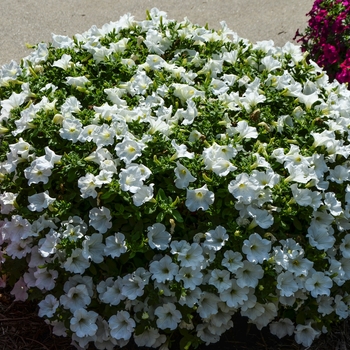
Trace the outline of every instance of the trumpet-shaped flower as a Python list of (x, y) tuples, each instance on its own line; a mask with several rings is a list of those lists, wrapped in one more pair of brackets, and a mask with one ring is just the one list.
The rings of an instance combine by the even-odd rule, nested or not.
[(68, 70), (73, 64), (73, 62), (71, 62), (71, 55), (63, 54), (60, 59), (53, 62), (52, 66), (57, 67), (58, 67), (64, 70)]
[(82, 253), (83, 257), (88, 260), (90, 259), (97, 264), (102, 262), (104, 259), (104, 250), (105, 246), (102, 242), (102, 234), (100, 233), (95, 233), (90, 236), (86, 236), (84, 241), (82, 243), (82, 249), (83, 247)]
[(49, 196), (49, 191), (44, 191), (46, 192), (39, 193), (28, 197), (28, 200), (30, 204), (27, 206), (29, 210), (34, 211), (40, 212), (42, 211), (55, 201), (56, 199)]
[(187, 151), (187, 149), (186, 145), (182, 144), (181, 145), (177, 145), (176, 141), (173, 139), (171, 142), (172, 147), (176, 150), (175, 154), (173, 155), (171, 159), (174, 160), (180, 158), (187, 158), (192, 159), (194, 158), (194, 154), (193, 152), (191, 153)]
[(168, 248), (171, 238), (171, 234), (166, 231), (166, 227), (162, 224), (161, 223), (157, 223), (147, 228), (148, 232), (147, 236), (148, 238), (148, 243), (152, 249), (155, 249), (164, 250)]
[(233, 134), (238, 134), (239, 138), (242, 139), (254, 139), (258, 137), (258, 134), (256, 128), (254, 127), (249, 126), (247, 122), (245, 121), (239, 121), (237, 124), (237, 126), (231, 129)]
[(70, 329), (74, 332), (75, 332), (77, 336), (82, 338), (83, 337), (92, 336), (96, 334), (98, 327), (96, 324), (96, 322), (98, 315), (96, 312), (92, 311), (88, 311), (83, 308), (78, 308), (80, 309), (75, 310), (73, 316), (70, 321)]
[(193, 190), (187, 190), (186, 202), (185, 203), (188, 209), (193, 212), (199, 210), (197, 209), (208, 210), (210, 206), (210, 205), (214, 203), (214, 199), (215, 197), (213, 192), (209, 190), (208, 189), (206, 184), (200, 188)]
[(227, 289), (231, 287), (230, 277), (230, 273), (226, 270), (215, 269), (211, 271), (210, 278), (208, 283), (216, 287), (219, 293), (221, 293)]
[(135, 322), (130, 316), (130, 314), (126, 311), (118, 311), (116, 315), (111, 316), (108, 321), (109, 326), (111, 334), (112, 337), (118, 340), (120, 339), (129, 340), (135, 328), (136, 323)]
[(181, 267), (178, 272), (179, 273), (175, 276), (175, 280), (179, 282), (181, 281), (183, 282), (183, 286), (185, 289), (194, 290), (202, 283), (203, 279), (203, 274), (201, 273), (201, 269), (202, 268), (198, 267), (194, 269), (191, 265), (187, 267)]
[(177, 166), (174, 170), (176, 176), (175, 185), (176, 187), (180, 189), (184, 189), (188, 187), (190, 183), (196, 181), (196, 178), (192, 175), (188, 169), (179, 162), (176, 162)]
[(180, 261), (180, 265), (184, 267), (191, 267), (192, 269), (196, 269), (200, 266), (204, 259), (202, 247), (197, 243), (193, 243), (189, 246), (185, 246), (182, 250), (178, 252), (178, 261)]
[(153, 197), (153, 190), (154, 184), (152, 183), (149, 185), (143, 185), (138, 189), (136, 193), (134, 193), (132, 197), (133, 201), (133, 204), (138, 207), (142, 205), (147, 202), (151, 201)]
[(51, 169), (53, 168), (52, 164), (43, 157), (39, 157), (31, 163), (31, 166), (25, 169), (24, 172), (25, 177), (28, 179), (28, 185), (35, 184), (37, 184), (41, 182), (45, 184), (49, 182), (49, 178), (52, 173)]
[(53, 316), (59, 305), (59, 301), (53, 296), (54, 295), (48, 294), (42, 301), (38, 303), (39, 308), (38, 315), (39, 317), (43, 317), (46, 316), (49, 318), (53, 317)]
[(114, 236), (108, 236), (106, 239), (106, 244), (104, 248), (104, 254), (107, 255), (111, 256), (113, 258), (118, 257), (127, 251), (127, 246), (125, 240), (125, 235), (119, 232), (114, 234)]
[(242, 252), (246, 254), (248, 262), (249, 261), (255, 263), (261, 263), (269, 258), (269, 253), (271, 249), (271, 242), (268, 240), (261, 238), (260, 234), (254, 233), (249, 236), (249, 239), (244, 241), (243, 243)]
[(205, 241), (203, 244), (203, 246), (211, 250), (217, 251), (221, 249), (229, 238), (228, 234), (226, 233), (226, 229), (222, 226), (218, 225), (215, 229), (205, 233)]
[(69, 272), (81, 274), (90, 266), (90, 262), (82, 256), (82, 249), (78, 248), (77, 248), (73, 250), (71, 254), (66, 260), (63, 264), (64, 269)]
[(58, 272), (55, 270), (47, 270), (47, 268), (39, 268), (34, 272), (34, 276), (36, 280), (35, 282), (35, 286), (41, 290), (50, 290), (54, 289), (55, 285), (55, 280), (58, 276)]
[(330, 294), (330, 288), (332, 287), (333, 283), (330, 277), (326, 276), (323, 272), (319, 271), (314, 273), (310, 276), (310, 277), (306, 279), (305, 284), (305, 289), (309, 291), (310, 291), (311, 295), (315, 298), (320, 295), (325, 295), (329, 296)]
[(142, 155), (142, 150), (145, 146), (146, 145), (142, 142), (138, 141), (132, 139), (127, 136), (125, 136), (122, 142), (118, 143), (115, 147), (116, 153), (118, 157), (128, 165), (129, 164), (134, 160), (138, 158)]
[(14, 210), (15, 208), (16, 198), (18, 194), (15, 194), (11, 192), (7, 192), (5, 191), (4, 193), (0, 194), (0, 213), (3, 214), (8, 214)]
[(158, 328), (163, 329), (168, 329), (172, 330), (176, 329), (182, 318), (181, 312), (175, 308), (177, 307), (172, 303), (167, 303), (162, 306), (158, 306), (155, 310), (154, 312), (157, 317), (156, 323), (157, 323)]
[(75, 144), (78, 140), (79, 136), (82, 131), (82, 124), (78, 119), (74, 118), (68, 118), (63, 120), (62, 128), (61, 128), (59, 132), (61, 137), (64, 139), (71, 141)]
[(233, 180), (229, 183), (228, 188), (229, 192), (238, 200), (244, 204), (249, 204), (258, 197), (258, 192), (259, 186), (249, 178), (248, 174), (244, 173), (242, 173), (237, 176), (235, 180)]
[(72, 312), (85, 307), (91, 302), (91, 299), (88, 293), (88, 291), (86, 285), (82, 284), (78, 284), (77, 286), (73, 287), (70, 288), (66, 294), (61, 295), (60, 299), (60, 303), (65, 309), (69, 309)]
[(236, 272), (238, 268), (243, 267), (243, 263), (242, 260), (243, 258), (241, 253), (232, 251), (233, 250), (226, 250), (224, 253), (224, 257), (221, 262), (222, 266), (225, 266), (231, 273), (235, 273)]
[(238, 286), (242, 288), (246, 287), (250, 287), (254, 288), (258, 285), (259, 281), (263, 276), (264, 275), (264, 271), (261, 266), (252, 262), (245, 260), (243, 262), (243, 266), (237, 269), (236, 273), (236, 277)]
[(173, 263), (171, 257), (167, 255), (158, 261), (153, 261), (150, 265), (149, 271), (152, 273), (152, 279), (155, 279), (158, 283), (162, 283), (166, 281), (170, 281), (173, 280), (174, 276), (177, 275), (178, 271), (179, 268), (177, 264)]
[(90, 210), (89, 215), (90, 220), (89, 221), (89, 225), (90, 225), (96, 229), (99, 233), (106, 233), (112, 226), (111, 220), (112, 218), (110, 211), (107, 207), (103, 207), (99, 208), (94, 208)]
[(321, 333), (310, 326), (312, 325), (309, 323), (305, 325), (299, 324), (297, 325), (294, 332), (295, 334), (295, 339), (298, 344), (302, 344), (303, 346), (308, 347), (312, 344), (313, 340)]
[(27, 285), (24, 280), (23, 277), (20, 277), (18, 281), (15, 283), (13, 288), (10, 293), (10, 294), (15, 296), (15, 301), (26, 301), (28, 298), (28, 294), (27, 292), (29, 288), (28, 289)]
[(87, 173), (86, 176), (80, 177), (78, 180), (78, 186), (80, 189), (82, 199), (83, 198), (87, 198), (91, 196), (92, 198), (96, 198), (97, 194), (96, 187), (99, 187), (97, 181), (98, 183), (98, 181), (94, 175), (90, 173)]
[(280, 291), (280, 295), (288, 297), (293, 296), (294, 294), (299, 288), (298, 284), (293, 273), (289, 271), (285, 271), (287, 272), (282, 272), (278, 275), (277, 280), (277, 287)]
[(290, 319), (286, 318), (281, 318), (283, 319), (280, 319), (276, 322), (271, 322), (269, 328), (271, 333), (275, 335), (280, 339), (286, 336), (287, 335), (291, 336), (294, 332), (295, 327)]

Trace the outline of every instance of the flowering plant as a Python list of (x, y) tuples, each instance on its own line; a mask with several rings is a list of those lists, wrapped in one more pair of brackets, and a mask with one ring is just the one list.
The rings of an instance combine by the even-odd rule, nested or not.
[(315, 62), (307, 63), (299, 46), (289, 43), (278, 49), (271, 40), (253, 43), (239, 37), (222, 22), (219, 32), (192, 24), (187, 18), (181, 22), (167, 19), (166, 13), (152, 8), (146, 20), (137, 22), (129, 15), (71, 38), (54, 34), (51, 45), (41, 43), (19, 64), (13, 61), (0, 70), (0, 204), (1, 286), (10, 285), (16, 300), (39, 300), (39, 314), (53, 325), (56, 334), (69, 336), (83, 349), (92, 341), (98, 350), (125, 346), (132, 337), (137, 345), (167, 349), (177, 333), (181, 335), (181, 349), (217, 342), (221, 334), (232, 327), (231, 316), (239, 312), (260, 329), (266, 326), (279, 337), (294, 334), (297, 342), (307, 346), (333, 323), (349, 316), (350, 256), (350, 161), (349, 122), (350, 92), (338, 82), (328, 83), (328, 77)]
[(300, 37), (297, 41), (301, 43), (303, 51), (308, 51), (311, 59), (315, 61), (327, 71), (331, 79), (335, 78), (342, 83), (350, 83), (350, 18), (349, 14), (350, 10), (350, 2), (347, 0), (316, 0), (313, 5), (311, 11), (307, 14), (310, 18), (304, 34), (301, 34), (297, 31), (295, 38)]

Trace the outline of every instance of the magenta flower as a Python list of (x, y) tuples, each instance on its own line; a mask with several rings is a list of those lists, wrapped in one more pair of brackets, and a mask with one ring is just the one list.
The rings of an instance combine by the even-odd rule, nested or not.
[(304, 35), (297, 31), (294, 39), (298, 38), (298, 42), (300, 42), (303, 51), (309, 51), (309, 58), (325, 69), (331, 81), (335, 79), (342, 83), (346, 83), (350, 82), (349, 65), (347, 59), (350, 54), (350, 0), (315, 0), (311, 11), (306, 15), (310, 17)]

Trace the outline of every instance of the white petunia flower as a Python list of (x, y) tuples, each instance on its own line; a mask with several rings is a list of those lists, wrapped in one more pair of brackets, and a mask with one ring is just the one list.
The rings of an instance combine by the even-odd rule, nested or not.
[(69, 309), (72, 313), (73, 312), (81, 308), (83, 308), (90, 304), (91, 300), (90, 296), (88, 295), (88, 291), (86, 285), (82, 284), (78, 284), (77, 286), (73, 287), (70, 288), (66, 294), (61, 295), (60, 299), (60, 303), (65, 309)]
[(62, 128), (59, 131), (60, 136), (64, 139), (71, 141), (75, 144), (78, 140), (79, 136), (82, 131), (82, 124), (78, 119), (74, 118), (67, 118), (63, 120)]
[(98, 148), (102, 148), (109, 145), (113, 145), (114, 144), (115, 132), (112, 127), (106, 124), (101, 125), (93, 128), (92, 132), (91, 133), (91, 137), (93, 141), (97, 146)]
[(133, 332), (136, 324), (135, 322), (130, 316), (129, 312), (125, 311), (118, 311), (115, 315), (111, 316), (108, 321), (111, 336), (116, 339), (119, 340), (121, 339), (128, 340), (130, 339)]
[(225, 228), (219, 225), (215, 229), (205, 233), (205, 241), (203, 244), (203, 246), (210, 249), (211, 250), (217, 251), (221, 249), (229, 238)]
[(178, 252), (178, 261), (180, 261), (180, 265), (183, 267), (191, 267), (192, 269), (196, 269), (200, 266), (204, 259), (202, 247), (197, 243), (191, 243), (193, 244), (184, 246), (182, 250)]
[(350, 234), (346, 234), (344, 238), (343, 237), (342, 242), (339, 247), (339, 248), (342, 253), (343, 257), (347, 259), (350, 258)]
[(312, 247), (315, 247), (320, 250), (327, 250), (333, 247), (336, 240), (334, 236), (333, 237), (334, 230), (331, 226), (317, 225), (315, 225), (311, 224), (307, 231), (306, 237), (310, 238), (309, 239), (309, 242)]
[(67, 70), (68, 69), (72, 66), (73, 66), (73, 62), (71, 62), (71, 55), (63, 54), (60, 59), (53, 62), (52, 66), (62, 68), (63, 70)]
[(125, 240), (125, 235), (119, 232), (114, 234), (114, 236), (110, 236), (106, 238), (106, 244), (104, 250), (105, 255), (109, 255), (113, 258), (118, 257), (127, 251), (127, 248)]
[(78, 180), (78, 186), (80, 189), (82, 199), (83, 198), (87, 198), (91, 196), (92, 198), (96, 198), (97, 194), (96, 187), (99, 187), (97, 183), (97, 179), (96, 178), (93, 174), (87, 172), (86, 176), (80, 177)]
[(172, 260), (170, 256), (167, 255), (158, 261), (153, 261), (150, 265), (149, 270), (152, 274), (152, 279), (157, 281), (158, 283), (162, 283), (166, 281), (171, 281), (178, 272), (178, 265), (172, 262)]
[(148, 243), (151, 248), (154, 249), (164, 250), (168, 248), (171, 238), (171, 234), (166, 231), (166, 227), (163, 224), (159, 223), (155, 223), (154, 225), (150, 226), (147, 228), (148, 232), (147, 235), (148, 239)]
[(243, 267), (243, 265), (242, 258), (243, 260), (242, 254), (238, 252), (234, 252), (231, 250), (226, 250), (224, 253), (224, 257), (222, 260), (221, 264), (227, 268), (231, 273), (235, 273), (236, 271), (239, 267)]
[(263, 209), (254, 208), (253, 206), (249, 205), (246, 209), (248, 214), (253, 218), (252, 227), (253, 225), (253, 227), (257, 225), (264, 229), (266, 229), (272, 226), (274, 222), (274, 218), (267, 210)]
[(83, 337), (92, 336), (96, 334), (98, 328), (96, 324), (96, 322), (98, 315), (96, 312), (92, 311), (88, 311), (83, 308), (80, 308), (75, 311), (74, 312), (73, 316), (70, 321), (70, 329), (74, 332), (75, 332), (77, 336), (82, 338)]
[(189, 190), (187, 189), (186, 201), (185, 203), (188, 209), (193, 212), (199, 209), (205, 210), (209, 209), (210, 205), (214, 203), (214, 199), (215, 197), (213, 192), (209, 190), (208, 189), (206, 184), (200, 188), (193, 190)]
[(270, 323), (269, 328), (271, 333), (275, 335), (280, 339), (288, 335), (291, 336), (294, 332), (295, 327), (290, 319), (286, 318), (282, 318), (275, 322)]
[(180, 322), (182, 318), (181, 312), (175, 308), (177, 307), (172, 303), (165, 303), (167, 304), (163, 304), (163, 306), (159, 306), (155, 309), (154, 313), (157, 317), (156, 323), (157, 323), (158, 328), (162, 329), (166, 329), (175, 330)]
[(49, 191), (44, 191), (46, 192), (39, 193), (28, 197), (28, 200), (30, 204), (27, 206), (29, 210), (34, 211), (40, 212), (42, 211), (55, 201), (56, 199), (49, 196)]
[(342, 165), (336, 165), (334, 169), (330, 169), (329, 171), (330, 173), (328, 177), (325, 179), (328, 179), (339, 184), (342, 184), (344, 181), (348, 181), (350, 176), (350, 171), (348, 167), (340, 166)]
[(249, 261), (245, 260), (244, 262), (243, 260), (243, 266), (237, 269), (236, 274), (237, 282), (238, 286), (242, 288), (246, 287), (250, 287), (254, 288), (258, 285), (259, 281), (263, 276), (264, 275), (264, 271), (260, 265), (253, 263)]
[(174, 96), (178, 97), (181, 101), (183, 103), (187, 102), (187, 100), (192, 99), (197, 97), (204, 98), (205, 98), (205, 93), (204, 91), (200, 91), (191, 86), (190, 86), (186, 84), (180, 84), (174, 83), (171, 85), (175, 88), (174, 92)]
[(39, 308), (38, 315), (39, 317), (43, 317), (45, 316), (49, 318), (53, 317), (53, 316), (59, 305), (59, 302), (53, 295), (49, 294), (50, 295), (46, 295), (45, 299), (38, 303)]
[(156, 348), (160, 345), (164, 343), (166, 339), (166, 337), (164, 334), (160, 334), (158, 329), (150, 328), (146, 329), (139, 335), (134, 334), (134, 338), (133, 336), (135, 342), (138, 347), (144, 347), (144, 346), (148, 347), (152, 347)]
[(66, 260), (63, 264), (64, 269), (67, 271), (74, 273), (81, 274), (90, 266), (90, 262), (82, 256), (82, 249), (78, 248), (77, 248), (73, 250), (71, 254)]
[(192, 182), (196, 181), (196, 178), (192, 175), (188, 169), (179, 162), (176, 162), (177, 166), (174, 170), (176, 177), (175, 183), (175, 187), (179, 188), (180, 189), (186, 189), (189, 185)]
[(112, 227), (112, 223), (111, 221), (112, 217), (108, 208), (102, 206), (101, 208), (94, 208), (90, 210), (89, 215), (90, 220), (89, 221), (89, 225), (90, 225), (96, 229), (99, 233), (105, 233)]
[(311, 277), (307, 278), (305, 282), (305, 289), (309, 291), (310, 291), (311, 295), (315, 298), (320, 295), (325, 295), (329, 296), (330, 294), (330, 288), (332, 287), (333, 283), (330, 277), (327, 276), (322, 272), (319, 271), (312, 274)]
[(276, 286), (280, 291), (280, 295), (283, 296), (287, 297), (294, 296), (295, 293), (299, 288), (297, 281), (293, 273), (289, 271), (284, 271), (286, 272), (281, 272), (277, 277), (277, 286)]
[(221, 293), (231, 287), (230, 275), (229, 271), (225, 270), (215, 269), (211, 271), (210, 278), (208, 282), (211, 285), (215, 286), (217, 289), (219, 293)]
[(47, 270), (47, 268), (39, 268), (34, 272), (34, 276), (36, 280), (35, 282), (35, 286), (41, 290), (50, 290), (54, 289), (55, 285), (55, 280), (58, 276), (58, 272), (55, 270)]
[(125, 169), (121, 169), (120, 173), (119, 174), (119, 178), (120, 186), (123, 191), (128, 191), (132, 193), (137, 193), (143, 185), (143, 178), (139, 169), (135, 169), (134, 167), (128, 167)]
[(171, 157), (171, 160), (175, 160), (179, 158), (186, 158), (193, 159), (195, 155), (194, 154), (193, 152), (191, 153), (187, 151), (187, 149), (186, 145), (182, 144), (181, 145), (177, 145), (175, 140), (173, 139), (171, 142), (172, 147), (176, 150), (175, 154)]
[(202, 283), (203, 279), (203, 274), (201, 273), (201, 269), (202, 268), (198, 267), (194, 270), (191, 265), (187, 267), (181, 267), (178, 272), (179, 273), (175, 276), (175, 280), (179, 282), (181, 281), (183, 282), (183, 286), (185, 289), (194, 290)]
[(216, 314), (217, 314), (219, 307), (220, 298), (215, 294), (208, 292), (204, 291), (201, 295), (200, 299), (198, 303), (198, 307), (197, 311), (202, 318), (204, 319)]
[(153, 190), (154, 184), (152, 183), (149, 185), (143, 185), (138, 189), (136, 193), (134, 193), (132, 197), (133, 201), (133, 204), (138, 207), (142, 205), (147, 202), (151, 201), (153, 197)]
[(76, 88), (77, 87), (84, 87), (89, 81), (85, 76), (75, 77), (68, 76), (67, 78), (66, 76), (66, 84)]
[(247, 256), (247, 260), (254, 263), (261, 263), (269, 258), (269, 253), (271, 249), (271, 242), (268, 240), (262, 238), (259, 234), (255, 233), (254, 233), (250, 235), (248, 240), (244, 240), (242, 250), (242, 252), (246, 254)]
[(88, 260), (90, 259), (97, 264), (102, 262), (104, 259), (104, 250), (105, 246), (102, 242), (102, 234), (100, 233), (95, 233), (90, 236), (85, 236), (85, 240), (83, 240), (82, 245), (83, 251), (82, 249), (82, 254), (84, 258)]
[(41, 182), (45, 184), (49, 182), (49, 178), (52, 173), (51, 169), (53, 168), (52, 164), (43, 157), (39, 157), (32, 162), (30, 167), (24, 169), (24, 175), (27, 180), (28, 178), (28, 183), (29, 187), (32, 183), (37, 184)]
[(233, 180), (229, 183), (228, 188), (229, 192), (237, 199), (244, 204), (250, 204), (253, 200), (257, 199), (259, 192), (258, 193), (259, 186), (249, 178), (248, 174), (242, 173), (237, 176), (235, 180)]
[(16, 199), (18, 194), (15, 194), (11, 192), (6, 192), (6, 191), (0, 194), (0, 213), (3, 214), (8, 214), (15, 209)]
[(299, 324), (297, 325), (294, 332), (295, 334), (295, 341), (299, 344), (301, 344), (306, 347), (312, 346), (311, 345), (314, 339), (318, 336), (319, 336), (320, 332), (315, 330), (309, 323), (305, 325)]
[(146, 284), (146, 282), (139, 276), (135, 273), (131, 274), (129, 274), (123, 277), (122, 287), (121, 288), (121, 292), (124, 296), (130, 300), (134, 300), (143, 295), (144, 293), (144, 288)]
[(127, 136), (125, 136), (122, 142), (118, 143), (115, 148), (118, 157), (126, 163), (124, 164), (129, 164), (134, 160), (138, 158), (142, 155), (142, 150), (145, 146), (146, 145), (142, 142), (138, 141), (132, 139)]
[(258, 133), (255, 127), (250, 127), (246, 121), (239, 121), (236, 127), (233, 127), (229, 130), (231, 130), (233, 135), (236, 134), (238, 134), (239, 139), (254, 139), (258, 137)]

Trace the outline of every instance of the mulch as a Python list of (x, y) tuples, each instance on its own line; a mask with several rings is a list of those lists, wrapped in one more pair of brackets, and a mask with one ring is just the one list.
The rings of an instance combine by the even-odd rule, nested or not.
[[(45, 323), (43, 319), (37, 316), (37, 304), (33, 302), (14, 302), (13, 298), (5, 289), (0, 292), (0, 350), (76, 350), (69, 338), (53, 336), (51, 327)], [(301, 350), (305, 348), (295, 343), (292, 337), (286, 337), (281, 340), (269, 333), (268, 327), (263, 328), (260, 332), (254, 325), (248, 323), (245, 318), (238, 316), (233, 317), (234, 327), (222, 336), (220, 342), (208, 346), (202, 345), (196, 349), (199, 350)], [(340, 323), (334, 327), (333, 331), (318, 338), (308, 350), (350, 350), (350, 319), (340, 322)], [(139, 348), (130, 342), (124, 349), (131, 350), (150, 349), (148, 348)], [(180, 350), (179, 344), (174, 343), (172, 349), (176, 350)], [(88, 350), (94, 350), (95, 346), (90, 346)]]

